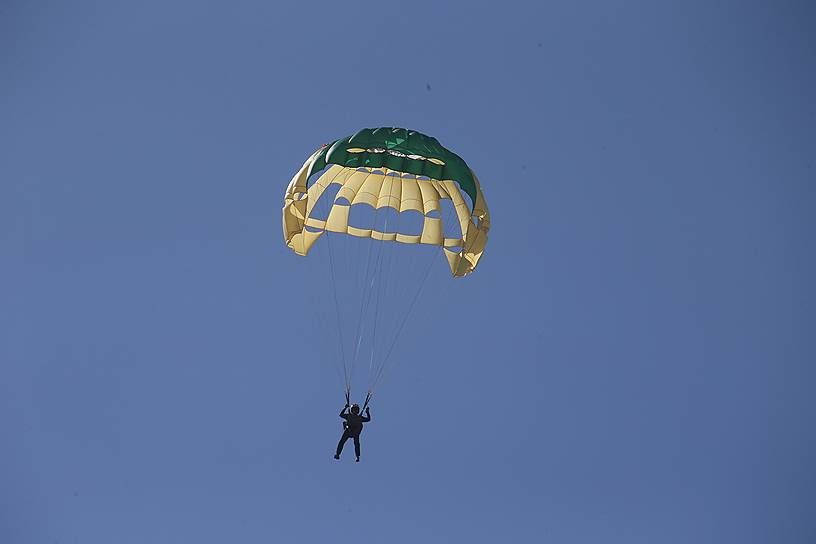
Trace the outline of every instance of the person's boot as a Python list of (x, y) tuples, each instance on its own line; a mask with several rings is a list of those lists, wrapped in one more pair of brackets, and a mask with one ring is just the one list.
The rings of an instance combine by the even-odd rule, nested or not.
[(334, 459), (338, 459), (339, 461), (340, 457), (338, 454), (335, 454), (334, 457)]
[(356, 457), (356, 462), (360, 462), (360, 458), (358, 457)]

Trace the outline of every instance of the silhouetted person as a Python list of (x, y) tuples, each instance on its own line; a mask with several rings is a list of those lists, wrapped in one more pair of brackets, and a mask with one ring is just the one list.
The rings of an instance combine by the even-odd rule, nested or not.
[(353, 404), (348, 412), (349, 406), (347, 403), (340, 413), (340, 417), (344, 419), (344, 432), (338, 444), (334, 458), (339, 459), (345, 443), (349, 438), (353, 438), (357, 463), (360, 459), (360, 442), (359, 437), (363, 427), (363, 423), (371, 421), (369, 407), (365, 408), (365, 416), (360, 416), (360, 408), (358, 404)]

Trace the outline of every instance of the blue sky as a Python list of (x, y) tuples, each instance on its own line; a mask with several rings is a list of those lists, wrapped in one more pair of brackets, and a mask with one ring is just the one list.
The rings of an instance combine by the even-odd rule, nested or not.
[[(814, 228), (816, 133), (815, 9), (806, 2), (383, 2), (7, 2), (0, 4), (0, 332), (0, 540), (11, 543), (348, 542), (449, 542), (802, 543), (816, 540), (816, 435), (813, 431)], [(333, 461), (342, 396), (327, 343), (310, 342), (315, 302), (305, 295), (308, 264), (283, 245), (279, 215), (285, 185), (310, 152), (326, 141), (375, 126), (406, 126), (434, 136), (466, 159), (481, 179), (494, 221), (487, 254), (477, 273), (459, 282), (435, 275), (397, 349), (395, 364), (372, 407), (374, 420), (363, 434), (364, 462)]]

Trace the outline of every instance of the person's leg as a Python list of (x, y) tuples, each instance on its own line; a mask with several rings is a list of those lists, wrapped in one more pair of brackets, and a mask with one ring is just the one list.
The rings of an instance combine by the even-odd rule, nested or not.
[(350, 436), (347, 431), (344, 431), (344, 432), (337, 446), (335, 458), (339, 458), (340, 455), (343, 449), (345, 443), (350, 437)]
[(357, 435), (353, 437), (354, 439), (354, 443), (356, 458), (359, 462), (360, 454), (360, 442), (359, 435)]

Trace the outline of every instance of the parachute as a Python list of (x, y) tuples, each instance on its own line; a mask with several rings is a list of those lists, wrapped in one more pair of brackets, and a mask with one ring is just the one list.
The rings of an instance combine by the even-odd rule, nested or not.
[[(383, 245), (402, 246), (420, 245), (440, 247), (454, 278), (463, 277), (473, 272), (484, 254), (490, 226), (490, 216), (479, 180), (462, 158), (442, 146), (435, 138), (409, 129), (383, 127), (374, 129), (363, 129), (352, 135), (322, 146), (313, 153), (294, 176), (286, 189), (282, 214), (284, 241), (298, 255), (309, 256), (320, 237), (367, 239), (378, 248), (369, 245), (365, 262), (357, 256), (366, 253), (346, 247), (332, 252), (332, 241), (327, 241), (328, 263), (346, 395), (348, 401), (354, 367), (364, 342), (371, 346), (369, 385), (366, 405), (380, 379), (398, 338), (418, 298), (430, 270), (415, 275), (422, 281), (417, 289), (405, 289), (402, 279), (400, 289), (388, 288), (394, 258), (383, 253)], [(391, 305), (396, 318), (388, 337), (378, 359), (376, 330), (388, 309), (388, 295), (412, 294), (407, 304)], [(347, 358), (343, 323), (350, 323), (355, 332)], [(339, 298), (349, 293), (351, 284), (360, 287), (359, 292), (341, 305)], [(336, 277), (340, 269), (356, 271), (341, 282)], [(411, 217), (415, 218), (412, 229), (402, 217)], [(340, 258), (355, 261), (339, 267)], [(448, 208), (448, 218), (443, 217), (443, 208)], [(364, 336), (371, 329), (371, 339)], [(407, 259), (418, 260), (410, 254)]]

